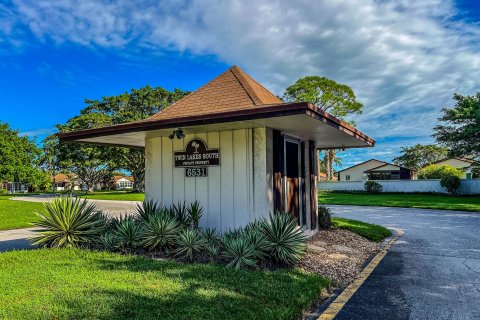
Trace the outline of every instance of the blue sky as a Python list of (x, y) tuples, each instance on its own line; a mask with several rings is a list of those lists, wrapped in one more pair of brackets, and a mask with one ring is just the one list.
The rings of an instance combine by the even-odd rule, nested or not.
[(401, 146), (432, 142), (431, 132), (442, 107), (450, 106), (452, 93), (471, 94), (479, 90), (480, 68), (480, 5), (476, 1), (408, 0), (305, 1), (294, 4), (290, 1), (247, 0), (243, 1), (101, 1), (85, 0), (81, 2), (63, 1), (3, 0), (0, 4), (0, 121), (6, 122), (26, 135), (40, 139), (54, 130), (54, 126), (77, 114), (84, 107), (83, 99), (119, 94), (148, 84), (173, 89), (194, 90), (235, 63), (275, 93), (281, 95), (286, 87), (302, 76), (316, 74), (328, 77), (351, 86), (365, 106), (364, 114), (354, 117), (359, 129), (376, 139), (378, 143), (374, 149), (347, 150), (341, 154), (345, 167), (372, 158), (389, 161), (398, 154)]

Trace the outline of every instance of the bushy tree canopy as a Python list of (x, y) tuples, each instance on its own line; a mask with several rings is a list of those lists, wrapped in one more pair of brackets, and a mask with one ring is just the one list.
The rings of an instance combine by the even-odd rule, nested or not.
[(461, 177), (463, 173), (462, 171), (450, 165), (441, 165), (431, 164), (419, 170), (418, 175), (418, 179), (441, 179), (444, 177), (448, 176), (452, 176)]
[(39, 169), (39, 163), (38, 163), (40, 151), (34, 141), (25, 136), (21, 136), (17, 130), (13, 130), (7, 123), (0, 122), (0, 181), (16, 181), (25, 183), (31, 185), (40, 185), (45, 178), (44, 174)]
[(292, 85), (287, 88), (283, 98), (287, 101), (296, 102), (309, 102), (339, 118), (343, 119), (350, 114), (358, 114), (362, 112), (363, 104), (358, 101), (352, 89), (348, 86), (344, 84), (340, 84), (328, 78), (317, 76), (308, 76), (299, 79)]
[(401, 156), (394, 158), (393, 161), (396, 164), (408, 168), (414, 169), (418, 169), (439, 160), (446, 158), (448, 155), (448, 149), (444, 147), (436, 145), (425, 145), (417, 144), (411, 147), (402, 147)]
[(439, 119), (442, 122), (434, 128), (434, 136), (437, 141), (449, 149), (452, 156), (472, 157), (478, 160), (480, 157), (480, 91), (472, 96), (463, 96), (455, 93), (453, 97), (456, 105), (452, 108), (443, 108), (443, 116)]

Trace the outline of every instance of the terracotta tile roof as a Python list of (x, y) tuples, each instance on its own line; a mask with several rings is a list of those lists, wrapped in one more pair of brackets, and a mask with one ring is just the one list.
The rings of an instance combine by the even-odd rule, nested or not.
[(283, 103), (280, 99), (273, 94), (236, 66), (233, 66), (228, 70), (200, 88), (146, 120), (155, 120), (172, 119), (180, 117), (203, 115), (213, 113), (240, 110), (273, 104), (277, 105)]
[(63, 182), (68, 182), (69, 180), (69, 179), (68, 175), (61, 173), (54, 175), (54, 180), (56, 183)]
[(113, 182), (115, 183), (119, 180), (124, 178), (125, 179), (129, 180), (129, 181), (133, 182), (133, 177), (131, 176), (124, 176), (116, 175), (114, 176), (113, 177)]

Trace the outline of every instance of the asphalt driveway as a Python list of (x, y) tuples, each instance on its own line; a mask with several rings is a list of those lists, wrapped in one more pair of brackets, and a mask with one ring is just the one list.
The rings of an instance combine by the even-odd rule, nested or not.
[(404, 230), (405, 233), (340, 312), (335, 319), (480, 319), (480, 213), (423, 209), (330, 205), (336, 216), (350, 218)]

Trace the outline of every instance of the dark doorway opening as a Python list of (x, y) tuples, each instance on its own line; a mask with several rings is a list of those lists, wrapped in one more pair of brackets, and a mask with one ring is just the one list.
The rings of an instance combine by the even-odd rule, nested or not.
[(299, 142), (287, 140), (285, 142), (285, 207), (286, 211), (292, 214), (296, 218), (299, 225), (301, 225), (300, 217), (301, 209), (301, 202), (302, 198), (300, 193), (301, 189), (301, 168), (300, 164), (301, 156), (300, 149), (301, 146)]

